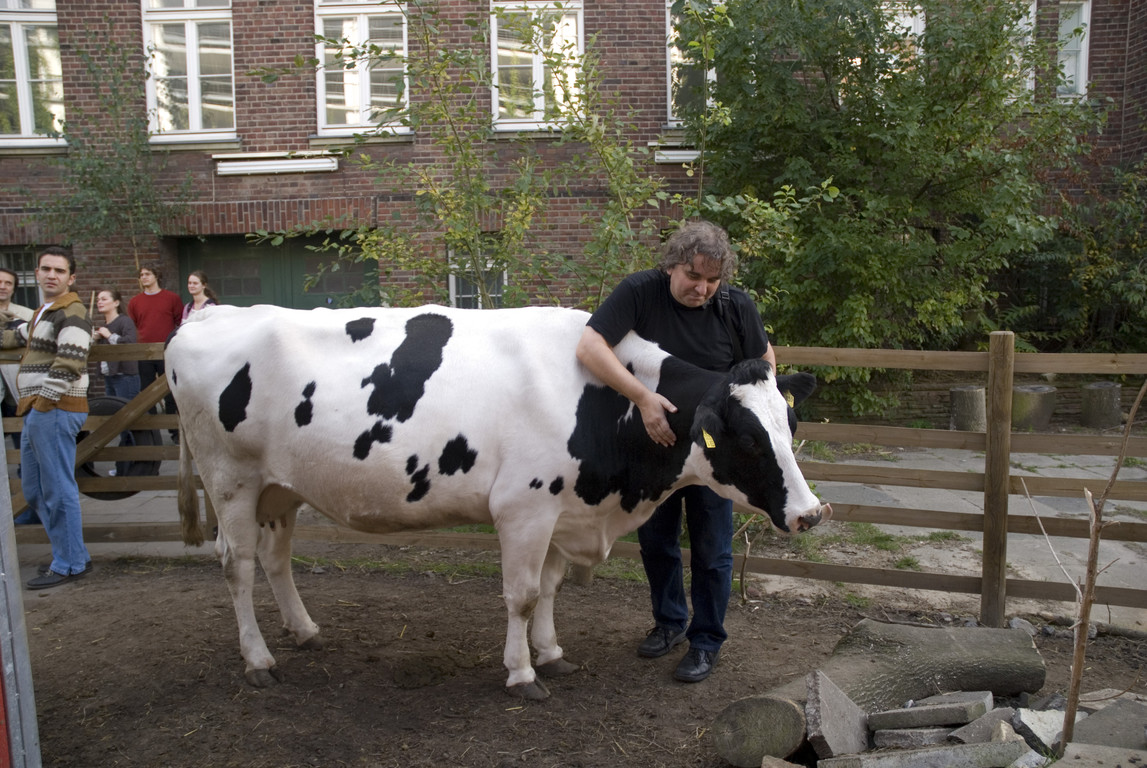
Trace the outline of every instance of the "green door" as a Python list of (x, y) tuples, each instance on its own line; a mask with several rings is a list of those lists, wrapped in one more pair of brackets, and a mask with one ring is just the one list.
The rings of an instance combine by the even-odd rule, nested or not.
[(164, 286), (180, 293), (185, 301), (191, 300), (186, 291), (186, 280), (191, 271), (203, 270), (221, 303), (242, 306), (272, 304), (291, 308), (308, 309), (322, 306), (337, 307), (341, 298), (362, 286), (367, 279), (377, 279), (375, 272), (365, 270), (362, 264), (342, 265), (339, 271), (327, 274), (309, 291), (304, 290), (306, 276), (317, 272), (320, 264), (331, 259), (328, 255), (307, 250), (306, 245), (322, 243), (322, 237), (290, 239), (280, 246), (250, 244), (244, 236), (219, 236), (202, 238), (180, 238), (178, 248), (180, 284)]

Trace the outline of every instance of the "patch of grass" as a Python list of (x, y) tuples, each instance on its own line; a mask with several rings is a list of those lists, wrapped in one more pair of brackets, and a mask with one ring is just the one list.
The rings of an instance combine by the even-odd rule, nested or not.
[(916, 540), (929, 543), (938, 543), (961, 542), (971, 540), (956, 531), (940, 530), (924, 534), (918, 535), (914, 537)]
[(1011, 467), (1033, 473), (1038, 473), (1038, 468), (1034, 466), (1030, 465), (1024, 465), (1018, 462), (1013, 462), (1009, 463)]
[(922, 429), (930, 429), (934, 428), (933, 424), (928, 420), (920, 418), (916, 418), (909, 421), (907, 425), (909, 428)]
[(919, 562), (917, 558), (910, 556), (905, 556), (900, 558), (893, 563), (893, 567), (898, 569), (918, 571), (922, 570)]
[(826, 558), (822, 551), (823, 547), (822, 537), (806, 534), (792, 536), (787, 542), (788, 549), (802, 559), (811, 562), (827, 562)]
[(1137, 457), (1128, 456), (1124, 458), (1121, 466), (1124, 468), (1140, 468), (1147, 467), (1147, 461)]
[(846, 527), (852, 531), (847, 540), (858, 545), (871, 547), (884, 551), (897, 551), (901, 548), (904, 537), (899, 537), (884, 531), (872, 523), (845, 523)]
[(830, 444), (823, 441), (818, 441), (802, 440), (794, 448), (794, 452), (798, 457), (823, 462), (836, 462), (836, 453), (833, 449)]
[(1121, 514), (1143, 519), (1147, 519), (1147, 511), (1121, 505), (1115, 505), (1112, 511), (1112, 514)]
[(855, 608), (861, 609), (869, 607), (872, 601), (871, 598), (861, 596), (851, 592), (846, 592), (844, 596), (844, 601), (849, 605)]

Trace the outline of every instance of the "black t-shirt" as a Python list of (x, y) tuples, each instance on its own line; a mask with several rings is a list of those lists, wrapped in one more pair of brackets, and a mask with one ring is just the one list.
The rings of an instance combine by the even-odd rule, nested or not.
[[(615, 346), (631, 329), (645, 339), (655, 342), (672, 355), (711, 371), (726, 372), (734, 364), (734, 348), (727, 325), (717, 309), (719, 294), (701, 307), (691, 308), (681, 304), (671, 295), (669, 274), (653, 269), (632, 274), (625, 278), (592, 315), (587, 324), (601, 335), (611, 346)], [(745, 359), (762, 357), (768, 349), (768, 337), (755, 306), (749, 296), (742, 290), (729, 287), (731, 309), (734, 313), (733, 326), (741, 336), (741, 348)]]

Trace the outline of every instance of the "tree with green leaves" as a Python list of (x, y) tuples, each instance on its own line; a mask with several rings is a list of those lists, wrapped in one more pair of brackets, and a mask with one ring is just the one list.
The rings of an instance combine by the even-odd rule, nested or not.
[(143, 255), (154, 254), (156, 238), (163, 234), (165, 227), (184, 213), (193, 196), (189, 176), (174, 184), (163, 183), (167, 154), (150, 146), (144, 92), (147, 70), (138, 46), (121, 43), (109, 19), (105, 17), (102, 28), (84, 30), (84, 43), (72, 46), (86, 72), (84, 80), (97, 85), (94, 106), (86, 109), (79, 104), (69, 104), (67, 118), (59, 135), (67, 141), (67, 153), (55, 161), (62, 183), (60, 191), (40, 200), (28, 193), (34, 218), (45, 230), (67, 242), (91, 242), (109, 238), (126, 238), (130, 243), (137, 271)]
[[(902, 5), (876, 0), (735, 0), (724, 3), (682, 0), (675, 7), (682, 19), (682, 52), (690, 64), (716, 73), (704, 83), (711, 90), (685, 120), (703, 152), (707, 190), (718, 196), (761, 193), (786, 184), (801, 190), (830, 177), (841, 195), (832, 206), (810, 206), (798, 215), (794, 227), (798, 248), (754, 254), (750, 271), (776, 298), (766, 307), (784, 343), (847, 347), (948, 348), (982, 332), (995, 302), (990, 280), (1015, 256), (1051, 238), (1058, 223), (1048, 212), (1053, 175), (1070, 167), (1088, 148), (1084, 139), (1100, 122), (1094, 103), (1038, 97), (1032, 86), (1034, 75), (1055, 78), (1055, 45), (1034, 35), (1028, 0), (926, 0)], [(724, 221), (736, 235), (741, 225), (735, 218)]]

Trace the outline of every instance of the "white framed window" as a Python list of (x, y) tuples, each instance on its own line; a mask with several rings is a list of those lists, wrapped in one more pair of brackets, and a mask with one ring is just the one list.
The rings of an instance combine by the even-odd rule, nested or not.
[(469, 278), (457, 275), (451, 275), (449, 280), (450, 302), (453, 307), (471, 309), (498, 308), (502, 306), (503, 293), (506, 282), (506, 272), (489, 272), (484, 275), (487, 294), (494, 306), (490, 307), (484, 307), (481, 293), (476, 282)]
[[(395, 133), (399, 131), (393, 112), (405, 105), (407, 95), (405, 61), (407, 49), (407, 26), (403, 8), (395, 3), (376, 0), (319, 0), (316, 4), (316, 33), (324, 39), (316, 42), (316, 58), (323, 63), (317, 77), (319, 135), (349, 135), (374, 126), (389, 125)], [(347, 52), (348, 47), (369, 54), (356, 57)]]
[(54, 0), (0, 0), (0, 146), (63, 146), (63, 140), (52, 135), (62, 129), (65, 118), (62, 69), (57, 28), (57, 17)]
[(1089, 0), (1075, 1), (1062, 0), (1059, 4), (1059, 43), (1058, 64), (1065, 80), (1057, 86), (1057, 94), (1061, 97), (1078, 97), (1086, 95), (1088, 82), (1088, 52), (1089, 44), (1090, 4)]
[(667, 127), (678, 128), (682, 125), (683, 106), (696, 107), (706, 92), (703, 86), (706, 79), (710, 82), (715, 81), (715, 71), (711, 70), (706, 71), (694, 64), (687, 63), (678, 47), (678, 18), (672, 11), (673, 0), (666, 0), (667, 58)]
[[(514, 2), (494, 1), (491, 22), (493, 81), (492, 103), (495, 126), (503, 130), (532, 129), (544, 127), (558, 105), (576, 98), (576, 77), (580, 59), (584, 52), (583, 12), (580, 0), (557, 3), (518, 0)], [(565, 60), (557, 72), (551, 66), (558, 57)], [(534, 40), (531, 31), (541, 31), (542, 40)], [(547, 53), (552, 60), (547, 63)]]
[(887, 16), (886, 25), (888, 33), (900, 39), (894, 49), (886, 52), (892, 54), (894, 62), (898, 64), (902, 61), (909, 62), (920, 53), (920, 42), (926, 28), (926, 17), (923, 9), (911, 2), (892, 2), (884, 5)]
[(153, 142), (233, 138), (236, 134), (234, 57), (230, 0), (143, 0), (143, 27), (150, 76), (147, 81), (147, 96)]

